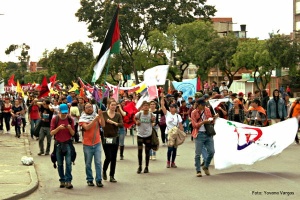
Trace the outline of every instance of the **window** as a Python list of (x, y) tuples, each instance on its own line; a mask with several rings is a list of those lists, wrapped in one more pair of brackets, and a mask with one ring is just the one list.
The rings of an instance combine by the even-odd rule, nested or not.
[(300, 2), (298, 0), (296, 3), (296, 14), (299, 14), (300, 12)]

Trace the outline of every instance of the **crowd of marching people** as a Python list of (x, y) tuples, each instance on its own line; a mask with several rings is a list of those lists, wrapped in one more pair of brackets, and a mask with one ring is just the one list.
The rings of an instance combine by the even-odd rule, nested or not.
[[(66, 94), (57, 94), (48, 97), (38, 98), (34, 93), (29, 93), (27, 100), (20, 94), (5, 94), (0, 101), (0, 131), (10, 134), (12, 125), (15, 127), (15, 136), (19, 138), (25, 131), (26, 124), (30, 123), (30, 138), (38, 140), (39, 147), (39, 156), (53, 154), (57, 163), (60, 184), (61, 188), (73, 189), (72, 180), (72, 163), (74, 159), (74, 148), (73, 143), (82, 143), (84, 157), (87, 186), (94, 186), (94, 180), (98, 187), (103, 187), (102, 180), (107, 180), (109, 175), (109, 182), (117, 183), (115, 176), (118, 153), (121, 160), (125, 159), (125, 136), (128, 132), (132, 135), (137, 131), (137, 150), (138, 164), (137, 173), (150, 173), (150, 160), (155, 160), (157, 148), (153, 148), (153, 132), (160, 132), (161, 146), (167, 146), (166, 163), (166, 168), (177, 168), (176, 162), (177, 149), (183, 141), (179, 144), (179, 136), (174, 137), (174, 127), (176, 134), (191, 134), (191, 139), (195, 144), (195, 168), (197, 177), (202, 177), (201, 168), (206, 175), (210, 175), (209, 167), (215, 153), (213, 136), (208, 134), (207, 124), (213, 124), (217, 117), (254, 126), (262, 127), (274, 124), (291, 117), (300, 116), (300, 99), (298, 98), (293, 102), (289, 101), (290, 94), (275, 89), (270, 96), (266, 90), (250, 92), (246, 96), (242, 93), (232, 93), (223, 82), (219, 88), (214, 81), (210, 88), (205, 82), (203, 90), (197, 92), (185, 100), (181, 91), (175, 91), (167, 95), (161, 88), (158, 98), (149, 101), (143, 101), (139, 108), (134, 107), (140, 99), (140, 94), (124, 92), (117, 100), (112, 97), (112, 93), (102, 99), (101, 103), (89, 98), (80, 96), (73, 91)], [(223, 99), (214, 108), (208, 101), (212, 99)], [(96, 174), (94, 179), (91, 165), (94, 160)], [(143, 169), (143, 150), (145, 154), (145, 164)], [(295, 142), (299, 145), (299, 139), (296, 135)], [(102, 165), (102, 149), (105, 157)], [(52, 142), (54, 147), (53, 153), (51, 147)], [(39, 126), (38, 133), (35, 132)], [(46, 140), (46, 147), (43, 145)]]

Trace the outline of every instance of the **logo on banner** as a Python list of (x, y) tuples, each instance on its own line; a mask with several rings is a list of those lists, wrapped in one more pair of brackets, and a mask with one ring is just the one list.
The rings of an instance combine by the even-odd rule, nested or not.
[(262, 135), (263, 137), (263, 132), (261, 128), (255, 127), (238, 127), (234, 124), (232, 122), (228, 121), (227, 124), (231, 126), (234, 126), (235, 128), (234, 132), (237, 134), (237, 150), (242, 150), (248, 147), (253, 144), (265, 146), (265, 147), (276, 148), (275, 142), (271, 143), (272, 144), (262, 142), (261, 139)]

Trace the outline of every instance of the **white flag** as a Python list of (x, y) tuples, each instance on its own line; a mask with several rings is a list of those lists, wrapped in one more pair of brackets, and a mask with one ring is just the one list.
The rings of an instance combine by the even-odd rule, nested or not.
[(228, 102), (229, 100), (229, 98), (224, 98), (220, 99), (210, 99), (209, 102), (211, 106), (213, 109), (214, 111), (216, 107), (222, 102)]
[(5, 89), (4, 84), (4, 80), (0, 85), (0, 94), (4, 94), (5, 92), (4, 87)]
[(165, 83), (169, 68), (169, 65), (159, 65), (152, 68), (148, 69), (144, 72), (144, 81), (145, 81), (147, 85), (165, 85)]
[(214, 140), (215, 152), (214, 161), (216, 169), (224, 169), (239, 164), (250, 165), (257, 161), (265, 159), (273, 155), (277, 155), (294, 142), (295, 136), (298, 130), (298, 121), (295, 117), (266, 127), (255, 127), (236, 122), (230, 121), (220, 118), (218, 118), (215, 123), (216, 136), (214, 136)]

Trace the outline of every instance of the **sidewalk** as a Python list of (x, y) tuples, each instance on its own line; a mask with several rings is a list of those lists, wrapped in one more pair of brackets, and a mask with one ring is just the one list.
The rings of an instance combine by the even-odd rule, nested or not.
[(30, 194), (35, 191), (38, 187), (38, 179), (36, 171), (34, 165), (26, 166), (21, 163), (21, 157), (26, 156), (31, 157), (30, 153), (29, 142), (27, 134), (22, 134), (20, 138), (16, 138), (13, 130), (12, 133), (8, 134), (4, 133), (0, 135), (0, 157), (1, 161), (0, 168), (0, 199), (19, 199), (24, 197)]

